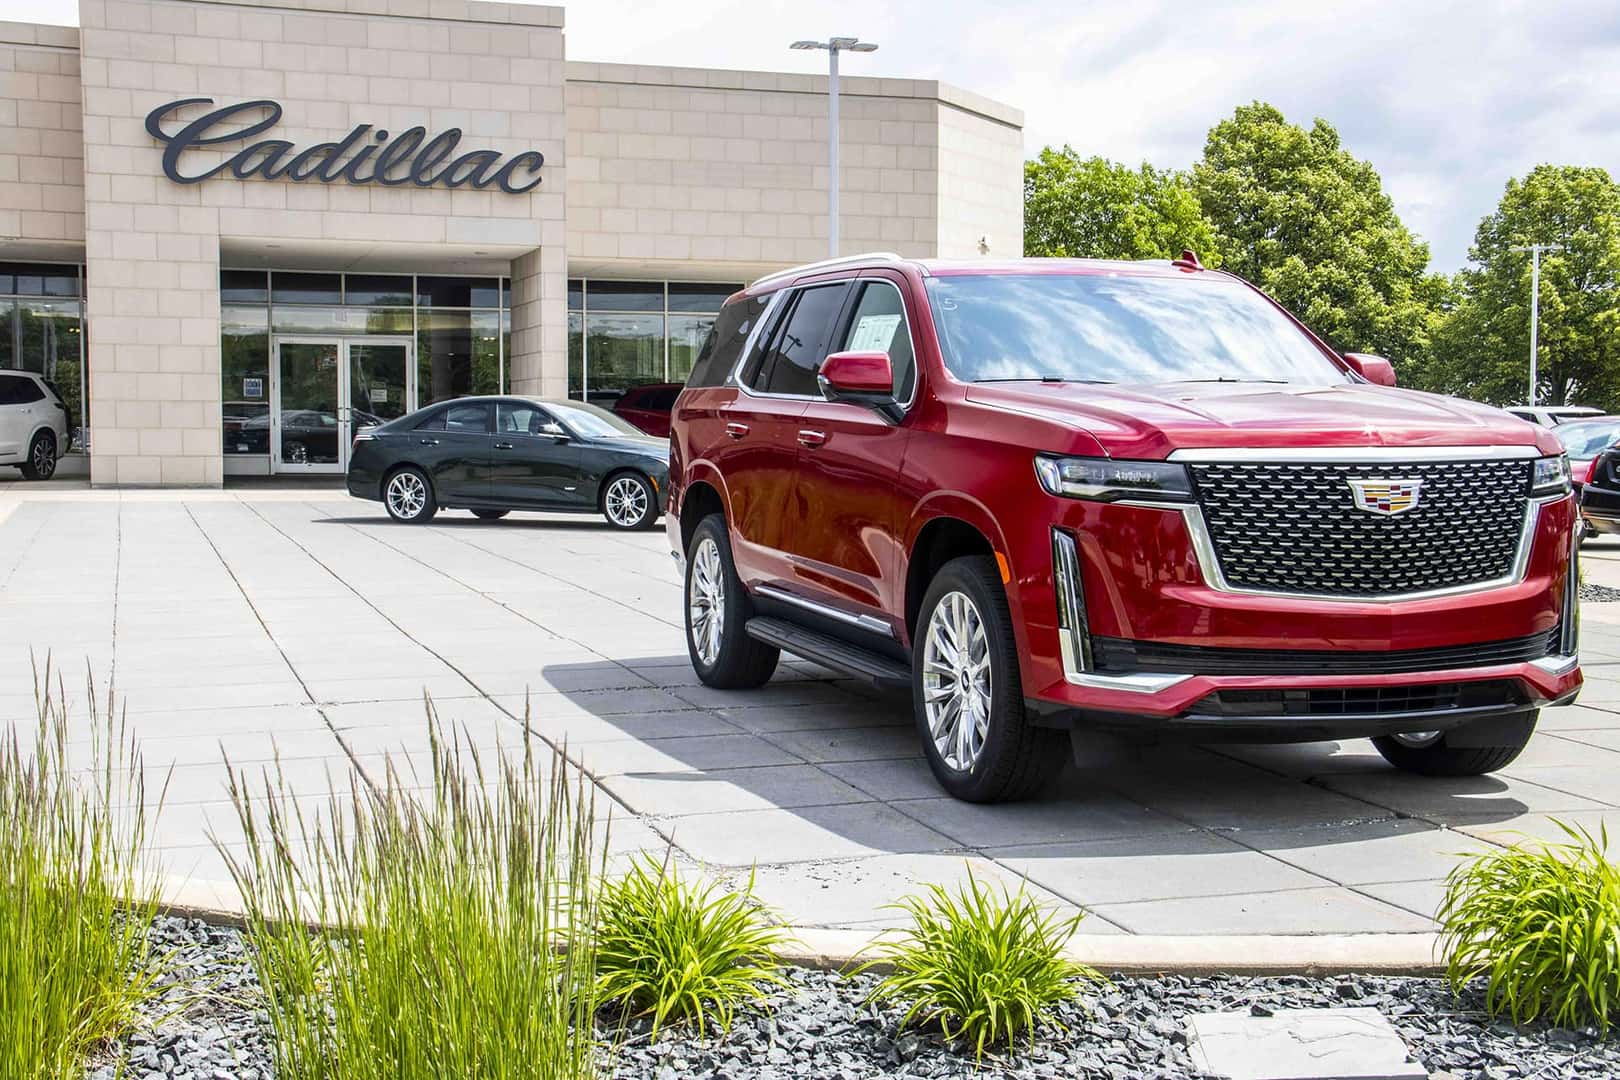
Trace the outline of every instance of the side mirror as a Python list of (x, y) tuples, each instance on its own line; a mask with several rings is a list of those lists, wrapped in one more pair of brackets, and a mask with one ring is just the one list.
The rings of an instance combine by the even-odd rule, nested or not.
[(894, 404), (892, 367), (889, 355), (881, 351), (850, 351), (830, 354), (821, 364), (817, 378), (824, 395), (830, 400), (851, 402), (876, 407)]
[(1393, 387), (1397, 385), (1396, 375), (1392, 364), (1387, 358), (1370, 354), (1346, 353), (1343, 358), (1352, 369), (1370, 382), (1379, 385)]
[(551, 421), (541, 426), (540, 431), (541, 434), (552, 437), (557, 442), (566, 442), (569, 436), (565, 428), (559, 423), (555, 421)]

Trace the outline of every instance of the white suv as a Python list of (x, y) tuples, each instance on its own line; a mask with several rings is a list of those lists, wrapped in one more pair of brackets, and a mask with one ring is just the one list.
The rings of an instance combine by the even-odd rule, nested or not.
[(0, 465), (16, 466), (28, 480), (49, 479), (55, 472), (58, 459), (69, 445), (69, 418), (65, 403), (52, 385), (40, 376), (29, 372), (0, 370)]

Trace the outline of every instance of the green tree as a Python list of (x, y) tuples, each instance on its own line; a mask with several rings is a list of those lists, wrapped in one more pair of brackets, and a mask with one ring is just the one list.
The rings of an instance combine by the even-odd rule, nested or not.
[(1203, 217), (1185, 174), (1157, 169), (1145, 162), (1138, 169), (1098, 157), (1082, 158), (1067, 145), (1061, 151), (1046, 147), (1036, 159), (1025, 163), (1025, 255), (1033, 256), (1140, 259), (1177, 257), (1185, 248), (1195, 250), (1206, 265), (1217, 265), (1218, 257), (1212, 229)]
[(1272, 105), (1257, 102), (1239, 108), (1209, 131), (1203, 159), (1193, 169), (1192, 186), (1215, 233), (1225, 268), (1259, 285), (1337, 349), (1388, 355), (1409, 378), (1428, 351), (1432, 326), (1448, 285), (1442, 276), (1427, 274), (1429, 249), (1401, 223), (1374, 167), (1342, 148), (1337, 130), (1320, 118), (1309, 130), (1289, 123)]
[(1580, 403), (1620, 409), (1620, 186), (1602, 168), (1540, 165), (1524, 178), (1510, 180), (1496, 209), (1482, 220), (1470, 253), (1471, 266), (1458, 275), (1459, 300), (1437, 330), (1427, 381), (1439, 388), (1498, 404), (1524, 402), (1527, 392), (1531, 277), (1531, 255), (1514, 249), (1533, 243), (1563, 245), (1563, 251), (1543, 253), (1540, 274), (1537, 401), (1552, 404)]

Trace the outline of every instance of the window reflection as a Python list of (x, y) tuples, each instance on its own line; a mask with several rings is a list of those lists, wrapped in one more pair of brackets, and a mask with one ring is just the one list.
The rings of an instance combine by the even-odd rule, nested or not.
[(73, 264), (44, 264), (0, 262), (0, 369), (22, 369), (41, 375), (54, 385), (62, 397), (70, 418), (69, 451), (81, 452), (85, 449), (87, 416), (87, 387), (84, 357), (85, 332), (81, 296), (82, 268)]

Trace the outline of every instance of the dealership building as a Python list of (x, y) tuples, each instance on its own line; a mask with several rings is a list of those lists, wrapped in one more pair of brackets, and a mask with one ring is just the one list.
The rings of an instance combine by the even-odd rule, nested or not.
[[(39, 371), (59, 386), (76, 426), (64, 471), (86, 470), (94, 484), (214, 486), (227, 476), (342, 471), (352, 428), (460, 394), (497, 392), (580, 397), (608, 405), (628, 387), (681, 381), (724, 296), (754, 276), (827, 255), (827, 78), (809, 75), (577, 62), (566, 58), (562, 8), (447, 0), (79, 0), (79, 29), (0, 22), (0, 367)], [(938, 82), (847, 76), (841, 80), (839, 248), (927, 257), (1016, 256), (1022, 247), (1022, 118), (1018, 110)]]

